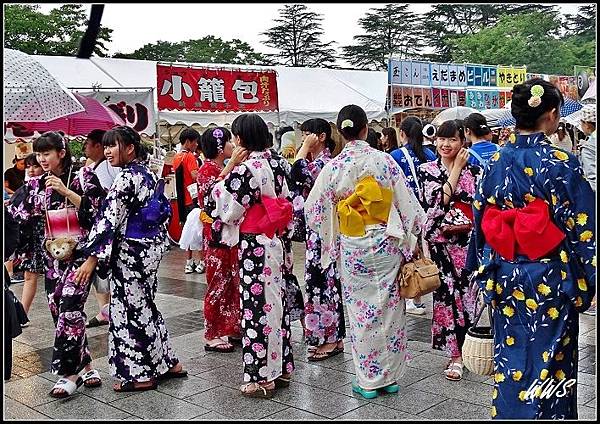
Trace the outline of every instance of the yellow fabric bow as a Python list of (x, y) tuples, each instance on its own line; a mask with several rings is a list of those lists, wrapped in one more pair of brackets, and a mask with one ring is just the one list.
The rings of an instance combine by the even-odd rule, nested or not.
[(365, 235), (365, 226), (373, 224), (387, 223), (392, 201), (393, 192), (389, 189), (381, 187), (374, 177), (368, 176), (359, 181), (355, 188), (355, 192), (345, 199), (338, 202), (337, 206), (337, 210), (340, 226), (340, 232), (346, 236), (357, 237)]

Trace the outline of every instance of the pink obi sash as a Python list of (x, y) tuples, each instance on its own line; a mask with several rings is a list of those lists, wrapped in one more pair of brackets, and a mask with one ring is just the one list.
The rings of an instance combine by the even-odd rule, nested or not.
[(246, 215), (240, 227), (240, 233), (263, 234), (272, 239), (276, 232), (279, 236), (285, 231), (293, 216), (293, 208), (291, 203), (287, 199), (262, 196), (262, 203), (253, 205), (246, 211)]

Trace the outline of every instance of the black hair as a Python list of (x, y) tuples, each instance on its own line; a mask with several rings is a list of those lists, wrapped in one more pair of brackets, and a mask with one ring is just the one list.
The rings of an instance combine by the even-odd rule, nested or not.
[(120, 142), (123, 146), (134, 145), (135, 155), (137, 159), (144, 160), (148, 159), (148, 153), (145, 147), (142, 145), (140, 135), (133, 129), (127, 126), (116, 126), (104, 134), (102, 142), (104, 147), (118, 145)]
[(371, 147), (375, 149), (378, 149), (380, 136), (378, 132), (376, 132), (373, 128), (369, 128), (368, 131), (366, 139), (367, 142), (370, 146)]
[(40, 165), (37, 159), (37, 155), (34, 153), (32, 153), (25, 157), (25, 165), (28, 166), (35, 166), (40, 167)]
[(274, 145), (274, 138), (273, 133), (269, 132), (268, 137), (268, 142), (269, 146), (267, 147), (272, 148)]
[(73, 165), (72, 158), (68, 142), (64, 136), (64, 133), (56, 131), (49, 131), (44, 133), (33, 142), (33, 148), (34, 152), (46, 152), (52, 150), (59, 152), (64, 149), (66, 152), (65, 156), (61, 159), (60, 163), (62, 170), (66, 172)]
[(387, 136), (387, 145), (388, 143), (387, 151), (390, 152), (397, 149), (399, 147), (397, 137), (397, 133), (395, 128), (391, 127), (387, 127), (382, 129), (382, 134), (386, 136)]
[(432, 124), (429, 122), (423, 122), (423, 129), (422, 133), (424, 137), (431, 138), (435, 137), (436, 133), (436, 127)]
[[(553, 109), (559, 109), (564, 102), (563, 96), (559, 89), (552, 84), (540, 78), (533, 78), (526, 81), (522, 84), (518, 84), (514, 86), (512, 91), (511, 112), (516, 122), (516, 128), (527, 130), (535, 130), (539, 119), (543, 114)], [(528, 102), (532, 98), (531, 88), (536, 85), (542, 86), (544, 92), (541, 98), (541, 103), (537, 106), (530, 106)]]
[(236, 136), (240, 137), (242, 147), (243, 147), (250, 151), (263, 151), (269, 147), (269, 132), (268, 127), (264, 120), (256, 113), (246, 113), (237, 117), (233, 122), (231, 128), (231, 132)]
[(281, 136), (287, 132), (294, 131), (293, 127), (289, 126), (283, 126), (285, 127), (281, 127), (276, 133), (276, 137), (281, 140)]
[(464, 129), (462, 124), (462, 120), (447, 120), (441, 124), (438, 128), (436, 132), (436, 136), (439, 137), (448, 138), (455, 137), (458, 132), (460, 140), (464, 142), (465, 137), (464, 136)]
[(486, 118), (482, 114), (478, 113), (472, 113), (464, 119), (464, 127), (469, 129), (473, 133), (476, 138), (481, 138), (491, 133), (491, 131), (487, 123)]
[(106, 132), (105, 130), (98, 129), (94, 129), (87, 135), (87, 139), (93, 140), (94, 144), (101, 144), (102, 142), (103, 137)]
[(424, 142), (422, 121), (418, 117), (410, 116), (402, 121), (400, 125), (399, 129), (405, 133), (408, 139), (408, 144), (411, 148), (417, 157), (421, 162), (425, 162), (427, 159), (424, 152), (423, 147), (423, 142)]
[(218, 127), (214, 128), (209, 128), (204, 131), (201, 137), (200, 146), (204, 155), (208, 159), (214, 159), (220, 154), (219, 148), (222, 150), (227, 142), (231, 140), (231, 132), (227, 129), (223, 127)]
[[(356, 105), (347, 105), (342, 108), (338, 114), (336, 125), (339, 131), (345, 139), (349, 141), (356, 140), (361, 132), (368, 123), (368, 119), (364, 110), (360, 107)], [(347, 120), (352, 121), (352, 126), (348, 126), (342, 127), (342, 123)]]
[(196, 130), (192, 128), (188, 127), (183, 130), (180, 134), (179, 138), (182, 145), (188, 140), (193, 140), (191, 141), (199, 140), (201, 136), (200, 137), (200, 133)]
[(331, 127), (327, 121), (321, 118), (314, 118), (303, 122), (300, 127), (300, 131), (307, 132), (317, 135), (317, 136), (323, 133), (326, 135), (325, 140), (325, 146), (330, 150), (328, 151), (333, 152), (336, 146), (335, 142), (331, 136)]

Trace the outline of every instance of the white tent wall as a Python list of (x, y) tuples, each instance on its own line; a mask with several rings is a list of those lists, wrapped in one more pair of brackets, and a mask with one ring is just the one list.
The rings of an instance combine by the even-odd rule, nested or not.
[[(268, 67), (245, 65), (200, 64), (177, 63), (177, 65), (203, 66), (215, 68), (260, 69), (275, 69), (277, 73), (279, 108), (279, 115), (275, 112), (261, 113), (262, 118), (274, 125), (300, 123), (310, 118), (322, 118), (334, 123), (339, 109), (348, 104), (356, 104), (364, 108), (370, 121), (379, 121), (387, 116), (385, 109), (385, 102), (387, 87), (387, 71), (362, 71), (313, 68), (292, 68), (280, 66)], [(67, 87), (156, 87), (156, 61), (107, 58), (93, 58), (89, 60), (58, 56), (35, 56), (49, 71)], [(159, 111), (159, 118), (171, 124), (182, 123), (187, 125), (198, 124), (202, 125), (231, 123), (240, 113), (168, 111)], [(157, 90), (154, 90), (156, 103)]]

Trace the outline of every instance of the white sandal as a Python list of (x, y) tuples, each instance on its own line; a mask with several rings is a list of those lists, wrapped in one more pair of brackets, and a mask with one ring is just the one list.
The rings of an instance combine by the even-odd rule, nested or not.
[[(101, 385), (102, 383), (101, 377), (98, 371), (94, 369), (91, 370), (82, 375), (82, 378), (84, 386), (89, 388), (93, 387), (97, 387)], [(96, 383), (85, 384), (90, 380), (93, 380), (91, 379), (96, 379), (99, 381)]]
[[(448, 368), (444, 371), (445, 377), (449, 380), (454, 381), (458, 381), (462, 379), (463, 371), (463, 367), (464, 367), (463, 363), (455, 362), (453, 362), (449, 364)], [(454, 373), (458, 375), (458, 377), (452, 377), (448, 374), (453, 373)]]
[[(65, 398), (72, 395), (83, 383), (83, 379), (80, 376), (75, 383), (67, 378), (60, 378), (49, 393), (50, 396), (57, 398)], [(56, 389), (60, 389), (65, 390), (62, 392), (55, 392)]]

